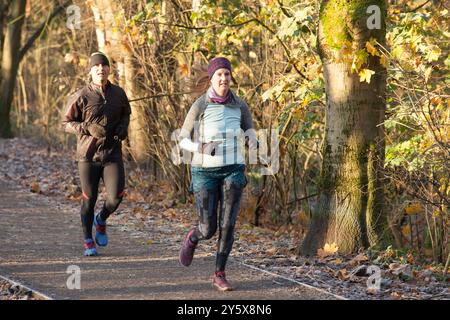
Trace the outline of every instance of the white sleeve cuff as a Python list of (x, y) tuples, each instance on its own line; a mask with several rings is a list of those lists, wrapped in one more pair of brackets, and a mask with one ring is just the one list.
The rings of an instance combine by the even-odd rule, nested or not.
[(180, 148), (194, 153), (194, 152), (198, 152), (199, 144), (199, 143), (192, 142), (191, 139), (187, 138), (183, 138), (179, 144)]

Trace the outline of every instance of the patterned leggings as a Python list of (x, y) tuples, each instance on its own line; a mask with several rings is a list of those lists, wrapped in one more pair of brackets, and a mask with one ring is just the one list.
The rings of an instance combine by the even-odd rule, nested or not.
[(229, 166), (216, 168), (193, 168), (192, 176), (193, 184), (192, 190), (194, 193), (199, 220), (194, 236), (199, 240), (211, 239), (219, 228), (219, 236), (217, 245), (216, 266), (216, 271), (224, 271), (226, 263), (234, 242), (234, 231), (236, 222), (240, 207), (240, 202), (243, 190), (247, 182), (244, 173), (245, 165), (233, 165)]

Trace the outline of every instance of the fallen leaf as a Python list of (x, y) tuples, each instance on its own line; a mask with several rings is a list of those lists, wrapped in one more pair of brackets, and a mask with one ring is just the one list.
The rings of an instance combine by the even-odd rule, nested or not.
[(33, 182), (32, 184), (31, 182), (30, 191), (34, 193), (39, 193), (40, 191), (40, 187), (38, 182)]
[(339, 278), (339, 279), (344, 281), (349, 279), (350, 278), (350, 274), (349, 276), (347, 269), (343, 268), (345, 269), (338, 270), (336, 274), (334, 275)]
[(139, 206), (135, 206), (134, 208), (133, 206), (133, 210), (132, 208), (134, 214), (138, 214), (143, 212), (144, 210), (143, 208)]
[(371, 288), (373, 287), (369, 288), (366, 290), (367, 294), (374, 295), (378, 294), (379, 292), (380, 291), (376, 288)]
[(127, 196), (128, 203), (129, 202), (136, 202), (143, 201), (143, 197), (142, 196), (139, 192), (135, 191), (130, 191)]
[(412, 270), (411, 266), (407, 264), (392, 263), (389, 265), (389, 269), (392, 274), (399, 276), (403, 275), (408, 277), (411, 278), (413, 277)]
[(276, 254), (277, 250), (277, 248), (273, 247), (269, 249), (265, 252), (269, 255), (273, 255)]
[(354, 266), (360, 264), (362, 262), (364, 262), (369, 260), (368, 258), (365, 254), (361, 253), (356, 256), (350, 261), (350, 264)]
[(344, 261), (340, 258), (338, 258), (331, 260), (330, 263), (335, 264), (342, 264), (343, 262)]
[(334, 243), (330, 244), (326, 243), (324, 247), (322, 249), (318, 249), (317, 254), (320, 258), (324, 258), (331, 255), (335, 254), (338, 250), (338, 246)]

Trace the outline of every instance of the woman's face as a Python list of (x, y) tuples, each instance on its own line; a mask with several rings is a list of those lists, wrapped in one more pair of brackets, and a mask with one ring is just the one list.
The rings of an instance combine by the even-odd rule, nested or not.
[(225, 68), (221, 68), (216, 70), (211, 79), (211, 83), (214, 90), (219, 96), (226, 96), (230, 88), (231, 76), (231, 71)]

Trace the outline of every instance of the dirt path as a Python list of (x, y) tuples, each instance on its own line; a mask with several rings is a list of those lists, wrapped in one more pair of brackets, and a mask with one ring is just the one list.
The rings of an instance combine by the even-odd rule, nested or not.
[[(333, 296), (260, 271), (245, 267), (234, 259), (230, 261), (227, 274), (236, 289), (232, 292), (222, 293), (213, 289), (210, 281), (213, 265), (214, 256), (200, 251), (190, 268), (181, 267), (178, 262), (178, 247), (180, 236), (176, 239), (169, 237), (163, 242), (148, 244), (148, 232), (158, 232), (157, 229), (140, 231), (121, 225), (120, 218), (116, 216), (111, 219), (109, 228), (110, 242), (108, 248), (100, 248), (100, 255), (96, 257), (82, 257), (80, 220), (78, 213), (56, 202), (55, 198), (43, 197), (0, 180), (0, 269), (0, 274), (21, 283), (54, 299), (298, 299), (335, 299)], [(67, 282), (72, 273), (68, 273), (68, 268), (75, 272), (80, 269), (80, 289), (68, 289)], [(77, 283), (68, 281), (73, 285)]]

